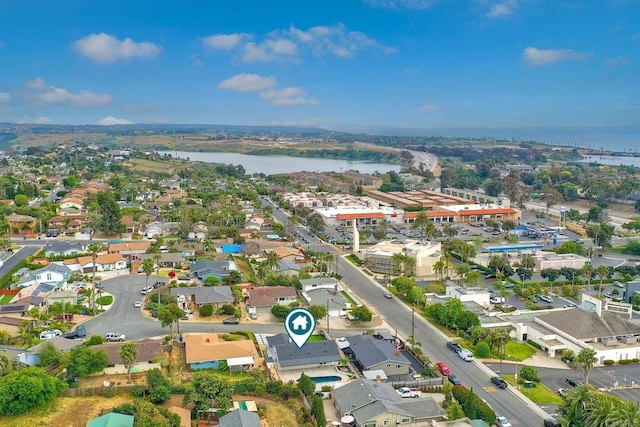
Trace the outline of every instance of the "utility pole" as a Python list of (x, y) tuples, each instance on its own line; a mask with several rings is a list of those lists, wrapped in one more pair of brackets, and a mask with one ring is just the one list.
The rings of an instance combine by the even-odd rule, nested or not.
[(329, 305), (329, 298), (327, 298), (326, 303), (326, 307), (327, 315), (326, 313), (327, 319), (327, 335), (331, 336), (330, 335), (330, 324)]
[(415, 310), (412, 306), (412, 333), (411, 331), (412, 337), (412, 350), (414, 349), (415, 345)]

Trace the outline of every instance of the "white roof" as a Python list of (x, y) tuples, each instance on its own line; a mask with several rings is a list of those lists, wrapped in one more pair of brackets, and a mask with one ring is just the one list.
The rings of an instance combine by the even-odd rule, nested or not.
[(254, 363), (254, 358), (251, 356), (243, 356), (245, 357), (241, 357), (231, 358), (227, 359), (227, 365), (230, 367), (234, 366), (238, 366), (249, 365)]

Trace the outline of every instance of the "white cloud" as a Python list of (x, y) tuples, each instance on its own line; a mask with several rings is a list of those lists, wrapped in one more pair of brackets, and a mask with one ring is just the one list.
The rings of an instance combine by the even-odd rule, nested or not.
[(589, 54), (583, 53), (568, 49), (538, 49), (534, 47), (528, 47), (524, 49), (522, 56), (524, 60), (530, 65), (535, 66), (539, 66), (561, 61), (566, 60), (571, 60), (576, 61), (588, 59)]
[(497, 2), (491, 4), (487, 13), (486, 12), (486, 17), (491, 18), (499, 18), (512, 15), (514, 11), (517, 6), (517, 0), (505, 0)]
[(107, 94), (97, 94), (90, 91), (84, 90), (77, 93), (73, 93), (63, 88), (59, 88), (46, 84), (42, 78), (38, 78), (25, 82), (26, 89), (24, 97), (38, 105), (59, 104), (71, 105), (77, 107), (94, 107), (108, 105), (113, 102), (112, 96)]
[(228, 89), (243, 92), (256, 92), (261, 91), (275, 87), (278, 83), (274, 77), (266, 77), (255, 74), (242, 73), (244, 74), (238, 74), (219, 83), (218, 88), (223, 89)]
[(339, 57), (346, 58), (352, 57), (359, 51), (371, 48), (372, 49), (380, 50), (386, 53), (393, 53), (395, 49), (385, 46), (361, 32), (347, 30), (343, 24), (339, 24), (332, 26), (318, 26), (312, 27), (305, 31), (291, 26), (286, 34), (303, 44), (309, 47), (315, 56), (322, 56), (326, 54), (331, 54)]
[(426, 105), (425, 105), (420, 108), (420, 112), (429, 112), (434, 111), (439, 109), (439, 106), (432, 104), (428, 104)]
[(0, 92), (0, 104), (3, 103), (7, 103), (11, 101), (11, 96), (9, 93), (5, 92)]
[(51, 119), (49, 117), (43, 116), (34, 117), (28, 116), (23, 116), (13, 120), (13, 122), (23, 124), (54, 124), (55, 122)]
[(96, 122), (97, 125), (111, 126), (112, 125), (125, 125), (132, 124), (132, 122), (126, 119), (122, 118), (118, 118), (111, 116), (106, 116)]
[(231, 50), (239, 46), (242, 42), (250, 37), (250, 35), (241, 33), (236, 33), (234, 34), (219, 34), (206, 37), (202, 39), (203, 46), (207, 48), (219, 50)]
[(632, 59), (630, 57), (622, 56), (618, 56), (616, 57), (610, 58), (604, 61), (604, 65), (610, 67), (621, 66), (628, 65), (632, 63)]
[(261, 98), (269, 100), (271, 104), (277, 107), (304, 105), (317, 105), (318, 101), (314, 99), (306, 98), (306, 92), (302, 89), (298, 87), (288, 87), (281, 90), (271, 90), (260, 93)]
[(359, 51), (367, 49), (379, 50), (388, 54), (396, 50), (382, 44), (361, 32), (347, 30), (343, 23), (331, 26), (316, 26), (303, 30), (292, 26), (285, 30), (275, 30), (262, 40), (254, 40), (254, 35), (242, 33), (213, 35), (202, 39), (204, 48), (227, 51), (238, 54), (240, 59), (245, 62), (298, 61), (303, 50), (310, 50), (315, 56), (332, 55), (344, 58), (352, 57)]
[(109, 34), (103, 33), (92, 34), (73, 43), (74, 48), (83, 55), (97, 62), (104, 63), (111, 63), (120, 60), (130, 59), (135, 57), (146, 58), (154, 58), (159, 55), (162, 49), (154, 43), (146, 42), (134, 42), (131, 38), (127, 38), (120, 40)]
[(365, 0), (365, 2), (375, 7), (390, 9), (412, 9), (423, 10), (428, 8), (437, 2), (437, 0)]

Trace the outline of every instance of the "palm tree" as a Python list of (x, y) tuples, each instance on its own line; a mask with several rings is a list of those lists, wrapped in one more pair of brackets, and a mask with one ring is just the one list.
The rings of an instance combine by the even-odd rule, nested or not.
[(131, 383), (131, 370), (134, 365), (137, 361), (138, 355), (138, 351), (135, 343), (131, 342), (125, 342), (120, 348), (118, 352), (119, 357), (122, 362), (127, 370), (128, 374), (128, 383)]
[(434, 267), (433, 267), (435, 274), (436, 272), (436, 278), (439, 274), (440, 276), (440, 280), (443, 280), (444, 276), (444, 272), (445, 264), (443, 259), (442, 256), (439, 260), (434, 263)]
[(594, 271), (594, 267), (591, 263), (587, 263), (582, 267), (581, 271), (581, 275), (587, 280), (587, 290), (589, 290), (591, 285), (590, 283)]
[(596, 272), (596, 273), (600, 279), (600, 284), (598, 292), (598, 295), (600, 295), (603, 285), (602, 287), (603, 281), (604, 279), (609, 277), (609, 268), (605, 265), (601, 265), (597, 267)]
[(418, 214), (413, 223), (411, 228), (414, 230), (419, 229), (421, 237), (425, 237), (430, 238), (435, 234), (436, 228), (432, 220), (428, 217), (424, 211)]
[(100, 245), (94, 243), (89, 245), (88, 249), (92, 256), (92, 291), (91, 295), (92, 299), (93, 314), (95, 317), (97, 313), (96, 308), (96, 282), (95, 277), (97, 265), (96, 264), (97, 253), (101, 251)]
[(145, 285), (148, 285), (148, 281), (150, 276), (153, 272), (155, 268), (153, 260), (154, 259), (148, 258), (143, 261), (142, 267), (142, 271), (145, 273), (146, 277), (146, 281)]
[(610, 425), (608, 422), (614, 410), (618, 408), (618, 399), (610, 395), (603, 393), (599, 393), (592, 396), (589, 406), (589, 411), (585, 419), (585, 427), (598, 427)]
[(278, 255), (275, 251), (269, 251), (266, 255), (266, 259), (262, 262), (269, 271), (273, 271), (276, 270), (279, 264), (280, 259)]
[(607, 425), (618, 427), (636, 427), (640, 426), (640, 408), (638, 402), (634, 401), (624, 401), (618, 404), (617, 408), (613, 412), (609, 414), (608, 423)]
[(394, 275), (399, 275), (403, 273), (403, 271), (402, 267), (404, 262), (404, 258), (405, 256), (401, 253), (396, 253), (391, 256), (391, 263)]

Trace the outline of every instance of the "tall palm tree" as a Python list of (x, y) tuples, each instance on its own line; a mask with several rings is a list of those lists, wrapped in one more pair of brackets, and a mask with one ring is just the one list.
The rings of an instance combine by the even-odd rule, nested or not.
[(594, 271), (594, 267), (591, 263), (587, 263), (582, 267), (581, 271), (581, 275), (587, 280), (587, 291), (589, 291), (591, 284), (591, 279)]
[(419, 229), (421, 237), (425, 237), (430, 238), (435, 234), (436, 228), (432, 220), (428, 217), (424, 211), (418, 214), (413, 223), (411, 229), (415, 230)]
[(404, 261), (404, 255), (401, 253), (396, 253), (391, 256), (391, 260), (392, 270), (395, 275), (399, 275), (403, 273), (403, 269), (402, 269)]
[(604, 279), (609, 277), (609, 268), (605, 265), (601, 265), (597, 267), (596, 272), (600, 280), (600, 285), (598, 291), (598, 296), (599, 296), (602, 290), (603, 284), (602, 286), (603, 282)]
[(269, 271), (273, 271), (276, 270), (279, 264), (280, 259), (278, 255), (275, 251), (270, 251), (266, 253), (266, 258), (263, 262), (266, 267)]
[(603, 393), (599, 393), (593, 395), (589, 404), (589, 411), (585, 419), (585, 427), (598, 427), (610, 425), (606, 422), (610, 419), (611, 415), (618, 406), (618, 399), (610, 395)]
[(93, 243), (88, 246), (88, 249), (92, 256), (92, 294), (91, 292), (92, 300), (93, 313), (94, 317), (97, 313), (96, 300), (96, 282), (95, 277), (97, 265), (96, 264), (97, 253), (101, 251), (100, 245)]
[(611, 413), (608, 419), (608, 425), (616, 427), (636, 427), (640, 426), (640, 407), (637, 401), (624, 401), (618, 404), (617, 408)]

